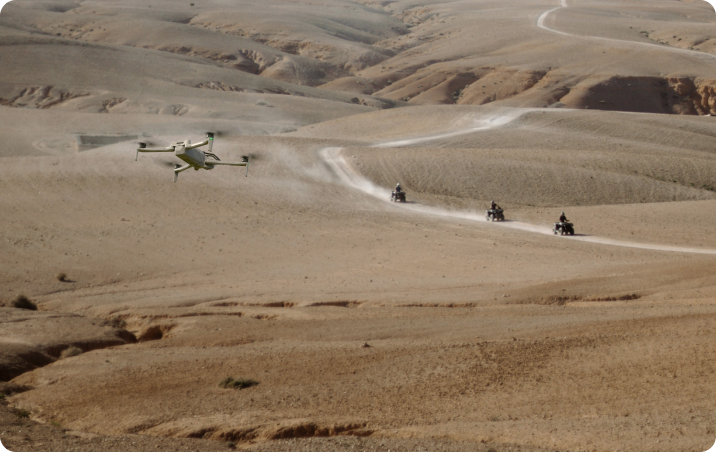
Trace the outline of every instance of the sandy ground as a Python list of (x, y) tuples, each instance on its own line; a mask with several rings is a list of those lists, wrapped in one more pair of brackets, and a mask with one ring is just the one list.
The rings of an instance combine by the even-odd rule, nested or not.
[[(0, 400), (0, 441), (13, 452), (34, 450), (479, 451), (705, 451), (716, 438), (713, 337), (716, 332), (716, 164), (713, 84), (716, 18), (705, 2), (478, 1), (442, 2), (321, 0), (317, 2), (53, 2), (14, 0), (0, 15)], [(243, 167), (185, 172), (172, 183), (172, 154), (134, 154), (137, 141), (160, 147), (177, 140), (200, 141), (207, 130), (217, 132), (214, 151), (223, 161), (249, 156), (248, 178)], [(563, 210), (575, 224), (575, 237), (555, 237), (551, 227)], [(483, 211), (492, 199), (506, 209), (506, 222), (486, 222)], [(390, 191), (398, 181), (407, 192), (406, 204), (390, 203)], [(219, 386), (226, 377), (255, 381), (243, 390)], [(37, 312), (11, 307), (21, 293), (37, 305)], [(83, 352), (69, 358), (61, 353), (74, 345)]]

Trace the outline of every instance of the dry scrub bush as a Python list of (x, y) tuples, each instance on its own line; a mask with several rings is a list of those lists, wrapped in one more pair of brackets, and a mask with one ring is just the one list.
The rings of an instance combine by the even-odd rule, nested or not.
[(75, 346), (71, 346), (63, 350), (60, 354), (60, 359), (64, 359), (76, 356), (82, 354), (83, 352), (81, 349)]
[(241, 389), (251, 387), (259, 384), (257, 380), (238, 378), (240, 379), (233, 379), (233, 377), (227, 377), (219, 383), (220, 387), (224, 388)]
[(61, 272), (56, 275), (56, 279), (61, 282), (68, 282), (67, 275), (63, 272)]
[(15, 415), (19, 418), (24, 418), (26, 419), (30, 417), (30, 411), (23, 409), (17, 409), (17, 408), (13, 410)]
[(5, 397), (8, 397), (28, 391), (31, 389), (27, 386), (17, 384), (8, 382), (0, 382), (0, 386), (2, 389), (0, 393), (5, 395)]
[(37, 310), (36, 304), (31, 301), (24, 295), (20, 294), (9, 304), (13, 307), (20, 309), (33, 310)]

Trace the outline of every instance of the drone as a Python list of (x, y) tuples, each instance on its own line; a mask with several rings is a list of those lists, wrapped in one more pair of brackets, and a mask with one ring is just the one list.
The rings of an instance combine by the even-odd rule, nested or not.
[[(188, 139), (182, 142), (175, 142), (165, 148), (148, 148), (146, 143), (140, 141), (139, 146), (136, 150), (135, 161), (138, 159), (139, 152), (174, 152), (174, 155), (186, 163), (185, 165), (175, 164), (174, 173), (174, 182), (176, 183), (179, 173), (188, 169), (193, 168), (198, 171), (199, 169), (212, 170), (216, 165), (239, 166), (246, 166), (246, 178), (248, 175), (248, 170), (249, 160), (248, 156), (242, 156), (242, 162), (229, 162), (221, 161), (218, 156), (211, 152), (213, 147), (214, 133), (208, 131), (206, 139), (199, 143), (193, 144)], [(197, 148), (208, 144), (208, 151), (197, 150)]]

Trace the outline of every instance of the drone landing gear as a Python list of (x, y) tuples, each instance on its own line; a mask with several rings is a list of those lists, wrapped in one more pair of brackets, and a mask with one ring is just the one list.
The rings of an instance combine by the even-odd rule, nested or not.
[(179, 173), (186, 170), (190, 168), (191, 167), (190, 163), (183, 166), (178, 164), (175, 164), (174, 175), (174, 181), (176, 184), (178, 177), (178, 173)]

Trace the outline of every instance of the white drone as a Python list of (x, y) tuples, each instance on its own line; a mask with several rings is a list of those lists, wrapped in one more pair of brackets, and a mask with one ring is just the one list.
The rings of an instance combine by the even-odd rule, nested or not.
[[(179, 173), (190, 168), (211, 170), (217, 165), (242, 166), (246, 166), (246, 176), (248, 176), (248, 156), (242, 156), (242, 162), (225, 162), (220, 160), (216, 155), (211, 152), (214, 139), (214, 133), (208, 131), (206, 140), (192, 145), (190, 140), (186, 140), (182, 142), (175, 142), (165, 148), (148, 148), (146, 143), (140, 142), (139, 146), (136, 150), (135, 161), (137, 160), (139, 152), (174, 152), (175, 156), (184, 161), (186, 165), (175, 164), (174, 175), (174, 182), (176, 182)], [(201, 151), (196, 148), (209, 144), (208, 151)]]

